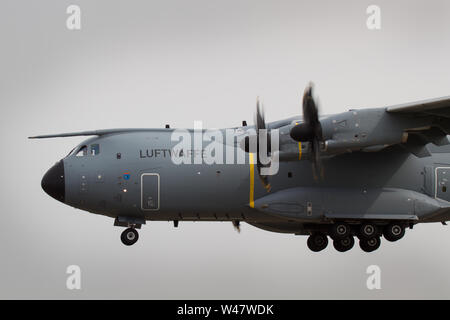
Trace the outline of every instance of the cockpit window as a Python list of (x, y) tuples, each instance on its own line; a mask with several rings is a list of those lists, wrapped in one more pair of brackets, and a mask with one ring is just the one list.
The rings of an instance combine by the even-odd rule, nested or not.
[(100, 153), (100, 149), (99, 144), (92, 144), (90, 147), (91, 151), (91, 155), (95, 155), (94, 156), (99, 154)]
[(80, 147), (76, 147), (66, 156), (69, 157), (74, 155), (77, 157), (83, 157), (89, 155), (95, 156), (99, 154), (100, 152), (100, 145), (98, 144), (93, 144), (88, 147), (87, 145), (84, 145)]
[(76, 154), (77, 158), (78, 157), (86, 156), (87, 154), (87, 146), (83, 145), (85, 146), (82, 146)]
[(73, 155), (75, 152), (75, 151), (77, 148), (76, 147), (72, 149), (66, 157), (66, 158)]

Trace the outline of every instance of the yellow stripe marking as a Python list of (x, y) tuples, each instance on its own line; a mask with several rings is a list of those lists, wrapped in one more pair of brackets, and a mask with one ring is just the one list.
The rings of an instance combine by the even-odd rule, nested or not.
[[(301, 160), (302, 155), (301, 142), (298, 143), (299, 152), (299, 156), (298, 160)], [(298, 122), (295, 122), (295, 125), (298, 125)]]
[(302, 154), (302, 147), (301, 142), (298, 143), (299, 153), (299, 160), (301, 160)]
[(249, 204), (251, 208), (254, 208), (254, 154), (249, 152), (250, 175), (250, 183), (249, 200)]

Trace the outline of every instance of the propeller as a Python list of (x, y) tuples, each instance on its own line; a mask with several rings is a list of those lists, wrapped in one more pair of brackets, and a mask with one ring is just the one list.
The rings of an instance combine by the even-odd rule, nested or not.
[[(257, 167), (258, 175), (263, 185), (267, 192), (270, 192), (271, 186), (267, 175), (263, 175), (261, 172), (261, 168), (268, 166), (270, 164), (263, 164), (261, 161), (259, 152), (260, 150), (260, 130), (267, 130), (263, 108), (262, 103), (261, 105), (258, 97), (256, 107), (256, 111), (254, 115), (254, 120), (256, 135), (254, 138), (256, 138), (256, 155), (257, 159), (256, 163)], [(244, 140), (244, 150), (247, 152), (253, 151), (250, 148), (250, 138), (248, 135)], [(265, 142), (262, 143), (267, 143), (267, 147), (266, 151), (268, 158), (271, 151), (271, 148), (269, 134), (267, 131), (267, 137)]]
[(323, 142), (322, 128), (319, 118), (318, 107), (313, 96), (313, 83), (310, 83), (306, 88), (303, 97), (303, 122), (293, 127), (290, 132), (290, 135), (293, 140), (300, 142), (309, 142), (310, 153), (313, 166), (313, 172), (316, 179), (318, 175), (323, 179), (323, 168), (320, 159), (320, 143)]
[[(267, 130), (266, 127), (264, 112), (264, 109), (258, 98), (257, 100), (256, 111), (254, 116), (254, 120), (257, 139), (257, 165), (258, 175), (263, 185), (267, 192), (269, 192), (271, 188), (268, 177), (267, 175), (261, 175), (261, 168), (267, 166), (261, 162), (259, 150), (260, 150), (260, 130)], [(270, 139), (267, 131), (266, 141), (264, 142), (267, 143), (267, 147), (266, 151), (268, 156), (271, 150), (270, 145)]]
[(239, 234), (241, 230), (240, 227), (240, 221), (238, 220), (233, 220), (232, 223), (235, 230), (236, 230)]

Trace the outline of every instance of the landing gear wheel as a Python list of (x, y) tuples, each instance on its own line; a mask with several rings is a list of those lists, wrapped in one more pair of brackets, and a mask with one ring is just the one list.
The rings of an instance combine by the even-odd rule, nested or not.
[(353, 236), (348, 236), (343, 239), (337, 240), (333, 240), (333, 245), (336, 250), (340, 252), (345, 252), (349, 250), (353, 247), (355, 242)]
[(384, 236), (386, 240), (393, 242), (399, 240), (404, 236), (405, 232), (405, 227), (401, 223), (393, 222), (384, 227), (383, 232), (383, 236)]
[(363, 223), (360, 227), (358, 237), (362, 240), (368, 240), (378, 236), (378, 230), (377, 226), (371, 223)]
[(331, 226), (330, 233), (331, 238), (334, 240), (340, 240), (346, 238), (350, 235), (351, 230), (349, 225), (343, 222), (337, 222)]
[(327, 247), (328, 243), (328, 239), (326, 234), (319, 232), (315, 232), (308, 237), (307, 244), (309, 249), (314, 252), (318, 252), (321, 251)]
[(359, 243), (361, 249), (366, 252), (372, 252), (379, 248), (381, 243), (381, 241), (380, 237), (377, 236), (372, 238), (365, 240), (367, 239), (361, 239)]
[(139, 237), (138, 232), (133, 228), (128, 228), (122, 232), (121, 236), (121, 240), (124, 245), (130, 246), (137, 242), (137, 241)]

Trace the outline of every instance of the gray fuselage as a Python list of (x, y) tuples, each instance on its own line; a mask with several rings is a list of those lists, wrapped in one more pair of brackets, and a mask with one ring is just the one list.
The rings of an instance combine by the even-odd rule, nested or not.
[[(302, 159), (300, 154), (299, 160), (280, 162), (278, 174), (269, 177), (272, 188), (268, 193), (260, 183), (256, 168), (246, 153), (245, 164), (174, 164), (171, 158), (171, 150), (177, 142), (171, 141), (172, 129), (155, 129), (151, 131), (112, 134), (88, 139), (75, 148), (71, 154), (62, 160), (64, 171), (64, 202), (71, 206), (94, 213), (137, 222), (144, 220), (172, 221), (191, 220), (220, 221), (244, 221), (267, 230), (305, 234), (305, 225), (327, 223), (336, 219), (353, 220), (368, 218), (383, 221), (390, 217), (411, 222), (444, 221), (450, 219), (447, 207), (450, 197), (450, 190), (446, 191), (446, 167), (450, 167), (450, 147), (429, 146), (432, 156), (419, 158), (399, 147), (388, 148), (379, 152), (358, 152), (345, 154), (323, 159), (325, 179), (318, 179), (314, 177), (310, 161)], [(224, 152), (234, 147), (226, 146)]]

